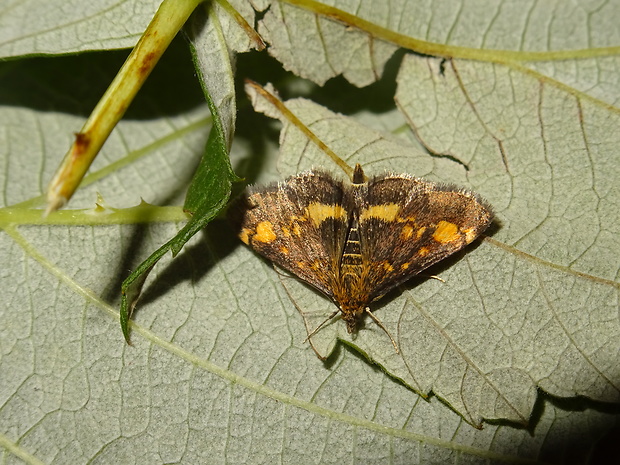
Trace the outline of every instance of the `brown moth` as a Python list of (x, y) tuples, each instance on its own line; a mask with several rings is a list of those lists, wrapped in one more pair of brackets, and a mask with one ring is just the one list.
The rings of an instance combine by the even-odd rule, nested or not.
[(279, 266), (289, 271), (333, 300), (339, 309), (307, 336), (312, 336), (327, 322), (340, 313), (349, 333), (354, 332), (363, 315), (368, 314), (389, 336), (398, 353), (398, 346), (380, 320), (371, 312), (369, 305), (423, 270), (458, 251), (476, 239), (489, 226), (494, 216), (491, 208), (478, 194), (454, 186), (434, 183), (405, 174), (384, 174), (367, 179), (359, 163), (355, 168), (351, 183), (334, 179), (329, 173), (318, 170), (307, 171), (267, 187), (249, 189), (237, 202), (229, 216), (243, 242)]

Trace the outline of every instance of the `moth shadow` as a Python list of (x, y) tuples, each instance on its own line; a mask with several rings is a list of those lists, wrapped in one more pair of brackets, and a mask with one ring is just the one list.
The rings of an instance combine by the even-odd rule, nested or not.
[(154, 302), (165, 295), (171, 289), (183, 282), (197, 283), (207, 275), (219, 261), (228, 256), (239, 244), (226, 221), (221, 219), (215, 219), (200, 233), (200, 239), (196, 242), (183, 248), (180, 254), (171, 261), (147, 286), (140, 298), (134, 314), (138, 312), (141, 305)]
[[(113, 273), (114, 279), (107, 283), (101, 295), (103, 300), (115, 306), (120, 305), (122, 283), (128, 275), (128, 270), (135, 270), (144, 258), (143, 253), (149, 255), (154, 250), (147, 250), (145, 251), (150, 225), (146, 223), (141, 224), (139, 223), (131, 226), (133, 229), (128, 243), (124, 243), (122, 247), (121, 259), (115, 264)], [(188, 160), (186, 166), (181, 175), (179, 183), (174, 183), (158, 203), (166, 205), (170, 204), (174, 199), (178, 199), (182, 192), (190, 182), (193, 175), (198, 166), (199, 160)], [(142, 297), (139, 301), (143, 301)]]

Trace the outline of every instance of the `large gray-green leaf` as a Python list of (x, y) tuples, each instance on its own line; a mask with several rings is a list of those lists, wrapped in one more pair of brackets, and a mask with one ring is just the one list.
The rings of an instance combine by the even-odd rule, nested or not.
[[(497, 230), (482, 245), (439, 274), (447, 283), (430, 280), (403, 292), (399, 298), (383, 298), (376, 313), (396, 338), (402, 353), (396, 354), (384, 332), (371, 322), (354, 337), (348, 335), (342, 322), (331, 324), (313, 336), (313, 344), (324, 358), (333, 349), (336, 337), (347, 341), (418, 392), (436, 394), (476, 425), (486, 418), (528, 423), (538, 387), (557, 397), (584, 396), (607, 402), (619, 402), (620, 374), (616, 364), (620, 337), (614, 265), (620, 253), (620, 223), (604, 221), (620, 201), (616, 186), (620, 167), (606, 165), (605, 144), (611, 149), (620, 142), (613, 134), (604, 145), (598, 133), (606, 123), (608, 132), (620, 122), (604, 105), (585, 99), (572, 98), (552, 84), (541, 87), (539, 80), (516, 70), (460, 62), (441, 73), (438, 59), (407, 58), (402, 67), (397, 97), (400, 107), (430, 149), (451, 158), (438, 157), (430, 172), (424, 173), (423, 162), (429, 157), (408, 146), (306, 100), (289, 101), (286, 106), (322, 141), (342, 155), (350, 164), (361, 163), (368, 173), (396, 168), (473, 188), (484, 194), (497, 211)], [(281, 138), (280, 170), (289, 175), (317, 163), (324, 165), (326, 156), (286, 119)], [(287, 278), (283, 282), (311, 328), (316, 328), (334, 309), (306, 287)], [(492, 79), (482, 75), (488, 69), (501, 96), (490, 92), (481, 97), (475, 95), (476, 83)], [(553, 108), (570, 108), (566, 101), (574, 103), (574, 111), (553, 112)], [(450, 159), (461, 156), (467, 167)], [(581, 141), (601, 140), (593, 147)], [(540, 138), (538, 149), (528, 142)], [(449, 140), (448, 147), (437, 145)]]
[(130, 0), (126, 1), (102, 0), (85, 2), (61, 0), (28, 0), (15, 2), (4, 0), (0, 4), (0, 56), (13, 57), (25, 55), (74, 53), (80, 51), (122, 48), (134, 45), (150, 21), (161, 0)]
[[(495, 463), (520, 459), (580, 462), (589, 449), (617, 420), (604, 405), (541, 399), (529, 430), (494, 424), (477, 431), (435, 397), (427, 401), (342, 345), (328, 365), (321, 363), (306, 343), (304, 323), (282, 286), (283, 277), (230, 236), (225, 223), (215, 223), (172, 262), (162, 261), (135, 316), (139, 326), (133, 333), (134, 348), (125, 346), (118, 327), (116, 293), (126, 272), (181, 227), (169, 219), (145, 226), (105, 225), (106, 209), (81, 212), (70, 225), (14, 225), (31, 216), (22, 202), (35, 204), (82, 121), (124, 57), (99, 54), (74, 58), (63, 57), (0, 63), (0, 156), (3, 206), (17, 205), (17, 209), (1, 208), (0, 280), (3, 297), (0, 306), (0, 442), (5, 463), (156, 463)], [(166, 62), (175, 52), (162, 59), (163, 77), (156, 71), (92, 168), (105, 177), (91, 177), (72, 201), (71, 208), (92, 208), (98, 191), (112, 208), (136, 205), (142, 197), (151, 204), (178, 204), (205, 143), (208, 113), (198, 90), (191, 92), (191, 73), (178, 63)], [(154, 10), (158, 2), (2, 2), (2, 17), (21, 11), (0, 29), (13, 28), (11, 43), (29, 44), (14, 55), (46, 53), (45, 41), (62, 53), (83, 50), (79, 40), (63, 49), (61, 39), (94, 37), (92, 44), (118, 44), (115, 29), (106, 34), (104, 11), (120, 4), (137, 13)], [(425, 305), (438, 293), (454, 287), (456, 274), (474, 258), (513, 257), (514, 270), (528, 263), (547, 271), (554, 258), (515, 254), (519, 247), (498, 228), (493, 239), (442, 271), (447, 283), (429, 281), (405, 291)], [(391, 166), (433, 179), (450, 179), (475, 186), (495, 201), (503, 182), (471, 177), (453, 158), (417, 157), (414, 166)], [(95, 20), (98, 27), (86, 27), (81, 34), (40, 34), (30, 28), (31, 21), (45, 22), (45, 8), (64, 8)], [(587, 89), (611, 96), (613, 59), (608, 58), (605, 69), (591, 65), (588, 77), (562, 63), (562, 72)], [(239, 137), (232, 146), (237, 160), (262, 155), (261, 178), (276, 178), (273, 142), (258, 147)], [(364, 114), (365, 124), (393, 129), (394, 115)], [(500, 276), (492, 259), (489, 271), (499, 288), (510, 286), (515, 273)], [(446, 26), (432, 30), (450, 35), (450, 9), (432, 14), (431, 22), (447, 20)], [(592, 293), (578, 290), (579, 278), (563, 300), (589, 299)], [(573, 26), (599, 35), (598, 26), (575, 15)], [(539, 212), (525, 204), (509, 229)], [(614, 132), (607, 131), (587, 141), (603, 148)], [(615, 167), (615, 151), (598, 161), (602, 171)], [(473, 163), (464, 149), (452, 150), (440, 148), (459, 160)], [(236, 133), (255, 134), (263, 128), (245, 123)], [(497, 142), (479, 149), (497, 161)], [(442, 121), (438, 143), (453, 134)], [(277, 75), (269, 62), (260, 62), (261, 73)], [(506, 301), (529, 290), (512, 287)], [(618, 110), (610, 107), (602, 120), (613, 120)], [(524, 166), (521, 171), (534, 179), (539, 173)], [(135, 43), (140, 26), (126, 31)], [(490, 346), (487, 340), (472, 341), (481, 350)], [(481, 38), (480, 30), (467, 32), (471, 41)], [(468, 139), (466, 130), (464, 141), (481, 141), (480, 131)], [(513, 204), (494, 206), (508, 215)], [(606, 225), (619, 224), (612, 211)], [(590, 379), (584, 374), (572, 382), (588, 383)], [(135, 18), (125, 11), (121, 19), (129, 23)], [(613, 188), (599, 193), (603, 199), (615, 192)], [(380, 309), (382, 318), (393, 313), (386, 307)], [(533, 295), (528, 304), (551, 294)], [(558, 278), (565, 279), (568, 271), (559, 268)], [(479, 81), (482, 92), (493, 83)], [(422, 137), (430, 147), (432, 133)], [(436, 92), (427, 93), (430, 100), (439, 98)], [(518, 326), (509, 326), (505, 331), (518, 332)], [(434, 120), (431, 106), (424, 113)], [(588, 312), (569, 316), (589, 318)], [(52, 22), (41, 30), (54, 30)], [(429, 73), (429, 85), (437, 73)]]
[(330, 0), (326, 1), (302, 0), (254, 0), (254, 4), (266, 14), (259, 24), (259, 31), (271, 45), (268, 51), (288, 69), (319, 84), (341, 74), (354, 85), (366, 85), (380, 78), (385, 64), (398, 46), (423, 54), (499, 62), (514, 60), (547, 60), (547, 62), (533, 65), (582, 89), (596, 93), (598, 97), (612, 93), (615, 102), (618, 92), (617, 79), (618, 35), (616, 21), (620, 14), (620, 4), (615, 2), (527, 3), (517, 0), (498, 2), (464, 2), (460, 1), (406, 0), (399, 2)]

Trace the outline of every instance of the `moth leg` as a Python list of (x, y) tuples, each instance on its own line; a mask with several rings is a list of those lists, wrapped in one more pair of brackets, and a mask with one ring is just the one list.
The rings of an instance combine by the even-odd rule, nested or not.
[(399, 354), (399, 350), (396, 342), (389, 331), (388, 330), (383, 324), (370, 310), (370, 308), (366, 307), (365, 311), (380, 328), (387, 334), (391, 341), (394, 347), (397, 354)]
[(336, 316), (340, 311), (341, 310), (337, 310), (334, 312), (329, 316), (317, 327), (309, 333), (307, 337), (304, 341), (304, 343), (308, 342), (310, 338), (316, 334), (322, 327)]

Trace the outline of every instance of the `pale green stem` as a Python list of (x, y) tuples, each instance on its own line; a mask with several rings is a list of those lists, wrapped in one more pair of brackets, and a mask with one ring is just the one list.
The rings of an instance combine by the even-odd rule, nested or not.
[(149, 25), (115, 78), (76, 137), (74, 142), (51, 181), (47, 191), (47, 214), (62, 207), (72, 196), (97, 154), (115, 126), (122, 117), (138, 91), (172, 40), (194, 10), (204, 0), (164, 0)]

